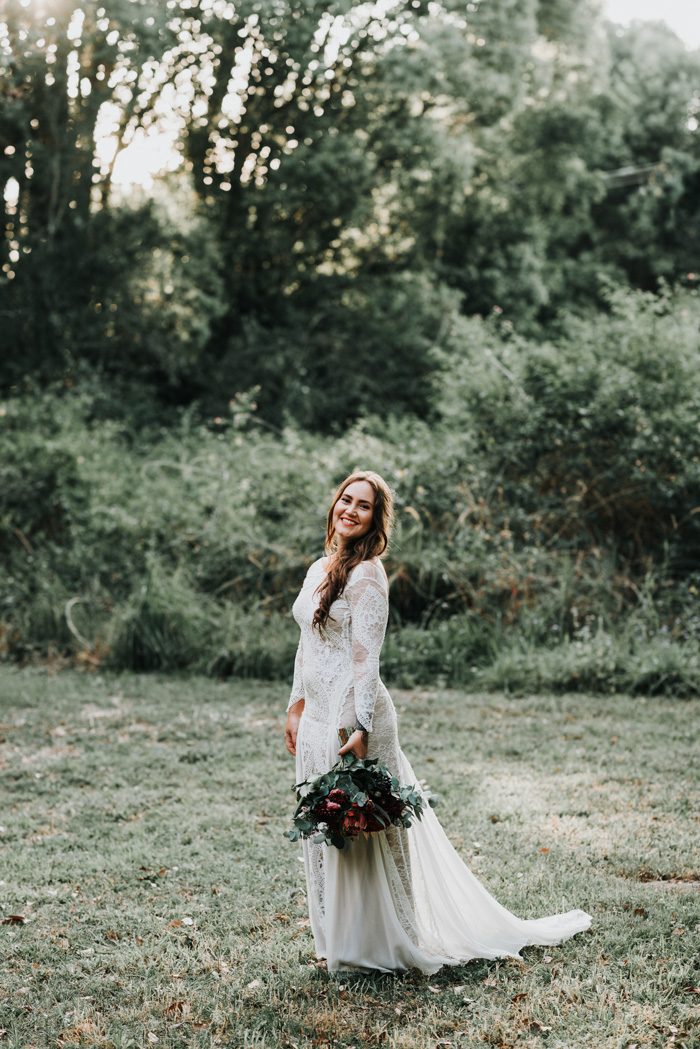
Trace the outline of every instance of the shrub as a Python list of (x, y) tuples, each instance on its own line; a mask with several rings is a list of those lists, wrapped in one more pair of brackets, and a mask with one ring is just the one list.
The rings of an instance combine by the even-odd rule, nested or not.
[[(496, 683), (585, 681), (588, 688), (693, 689), (693, 647), (700, 635), (697, 607), (700, 506), (698, 396), (690, 377), (700, 363), (697, 338), (698, 299), (684, 295), (675, 299), (613, 295), (609, 318), (562, 320), (568, 335), (559, 346), (536, 347), (487, 320), (456, 321), (443, 351), (439, 422), (377, 415), (362, 419), (339, 437), (318, 436), (289, 426), (275, 432), (257, 418), (254, 391), (236, 400), (227, 416), (203, 421), (190, 409), (172, 427), (137, 431), (96, 418), (94, 388), (14, 398), (0, 415), (1, 532), (4, 573), (0, 579), (0, 644), (6, 657), (22, 658), (57, 647), (68, 654), (88, 647), (114, 665), (142, 669), (190, 667), (216, 674), (285, 675), (296, 632), (288, 612), (310, 561), (321, 554), (327, 501), (337, 481), (357, 466), (379, 469), (396, 491), (397, 526), (386, 563), (391, 583), (392, 626), (385, 653), (386, 674), (398, 682)], [(689, 655), (688, 673), (674, 663), (676, 643)]]

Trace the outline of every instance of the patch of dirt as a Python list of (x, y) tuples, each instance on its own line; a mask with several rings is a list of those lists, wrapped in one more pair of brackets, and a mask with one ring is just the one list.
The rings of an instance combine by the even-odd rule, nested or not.
[(692, 871), (681, 874), (668, 873), (660, 875), (657, 871), (647, 868), (631, 872), (621, 872), (619, 876), (625, 880), (638, 882), (656, 889), (674, 889), (687, 892), (700, 891), (700, 872)]
[(700, 892), (700, 879), (668, 878), (670, 879), (644, 879), (645, 884), (657, 889), (675, 889), (687, 892)]

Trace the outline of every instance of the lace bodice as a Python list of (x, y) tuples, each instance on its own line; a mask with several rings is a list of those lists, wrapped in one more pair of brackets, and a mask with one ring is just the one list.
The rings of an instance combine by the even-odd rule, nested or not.
[(311, 565), (292, 610), (301, 631), (294, 667), (294, 680), (288, 708), (299, 699), (305, 699), (304, 709), (317, 721), (334, 722), (338, 728), (351, 727), (357, 722), (372, 732), (378, 691), (380, 687), (379, 657), (384, 639), (388, 614), (388, 581), (382, 564), (379, 560), (362, 561), (349, 573), (343, 593), (332, 605), (324, 636), (312, 624), (318, 601), (317, 586), (323, 581), (326, 559), (320, 558)]
[(293, 606), (293, 613), (301, 632), (295, 660), (293, 685), (287, 709), (300, 698), (305, 698), (305, 714), (317, 721), (329, 722), (338, 727), (352, 727), (357, 721), (371, 732), (373, 728), (377, 695), (383, 691), (379, 673), (379, 657), (384, 639), (388, 615), (388, 581), (382, 563), (375, 559), (364, 561), (351, 570), (343, 594), (332, 604), (325, 634), (312, 627), (313, 614), (318, 604), (317, 588), (325, 575), (326, 558), (320, 558), (310, 566), (300, 592)]

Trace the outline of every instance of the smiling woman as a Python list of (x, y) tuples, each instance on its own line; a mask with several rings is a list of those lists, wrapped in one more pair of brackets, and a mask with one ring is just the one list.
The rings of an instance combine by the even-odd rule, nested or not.
[(353, 473), (339, 486), (334, 495), (327, 515), (326, 534), (326, 575), (319, 588), (319, 602), (314, 617), (314, 624), (324, 631), (330, 617), (330, 607), (346, 587), (351, 571), (362, 563), (378, 557), (386, 550), (389, 533), (393, 523), (392, 496), (387, 484), (378, 474), (369, 471)]
[(333, 524), (336, 531), (340, 536), (350, 537), (366, 532), (371, 521), (375, 501), (374, 490), (367, 480), (358, 480), (349, 484), (338, 499), (333, 509)]
[[(417, 968), (426, 973), (476, 958), (517, 957), (526, 944), (555, 944), (589, 927), (591, 916), (579, 909), (537, 919), (521, 920), (498, 903), (461, 860), (429, 806), (412, 828), (391, 824), (382, 831), (353, 838), (342, 851), (317, 840), (302, 839), (309, 911), (317, 958), (326, 960), (328, 971), (352, 969), (390, 971)], [(285, 745), (294, 758), (297, 784), (326, 772), (345, 754), (377, 760), (403, 785), (419, 782), (399, 744), (396, 709), (379, 675), (379, 659), (387, 623), (389, 583), (379, 556), (386, 550), (392, 519), (392, 492), (380, 475), (368, 471), (351, 474), (336, 491), (327, 514), (326, 555), (312, 563), (292, 610), (301, 630), (285, 732)], [(339, 748), (339, 729), (353, 729), (347, 741)]]

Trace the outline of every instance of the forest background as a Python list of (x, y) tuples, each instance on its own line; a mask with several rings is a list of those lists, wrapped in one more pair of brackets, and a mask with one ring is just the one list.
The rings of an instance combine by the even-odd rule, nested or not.
[[(392, 618), (383, 660), (387, 679), (405, 687), (421, 683), (682, 694), (700, 693), (700, 344), (700, 58), (659, 22), (612, 26), (592, 0), (380, 0), (370, 3), (273, 0), (5, 1), (0, 14), (0, 182), (4, 212), (0, 288), (0, 651), (7, 660), (264, 677), (289, 676), (298, 633), (288, 611), (309, 562), (321, 554), (326, 504), (335, 484), (356, 465), (381, 471), (397, 492), (397, 529), (389, 556)], [(113, 179), (118, 156), (139, 132), (175, 128), (175, 147), (149, 192), (124, 194)]]

